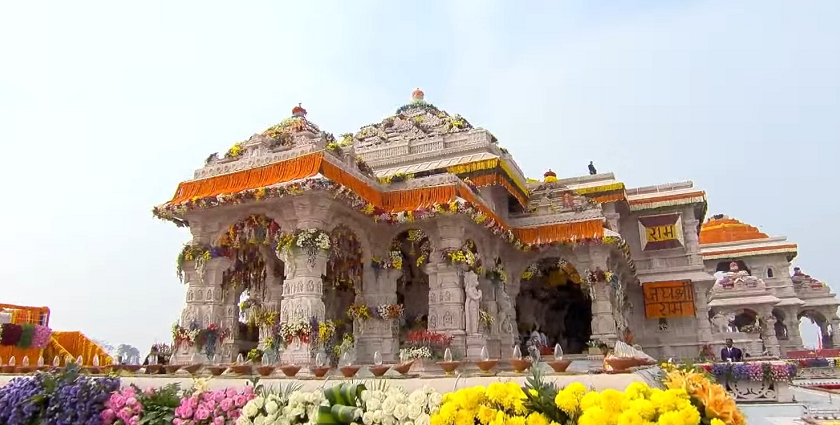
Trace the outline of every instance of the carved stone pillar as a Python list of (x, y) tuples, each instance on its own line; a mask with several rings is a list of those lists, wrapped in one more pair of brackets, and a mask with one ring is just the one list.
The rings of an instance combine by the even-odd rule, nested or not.
[(694, 290), (695, 318), (698, 331), (698, 343), (701, 345), (714, 343), (711, 326), (709, 319), (709, 309), (707, 299), (707, 293), (709, 288), (713, 282), (692, 282), (692, 286)]
[[(182, 327), (189, 328), (193, 326), (200, 328), (205, 328), (212, 323), (222, 326), (224, 313), (222, 282), (222, 274), (231, 266), (232, 261), (226, 258), (214, 258), (209, 260), (197, 270), (194, 261), (187, 262), (184, 266), (185, 281), (188, 286), (186, 297), (186, 305), (182, 312), (180, 323)], [(183, 343), (174, 354), (174, 361), (184, 363), (191, 361), (194, 354), (202, 352), (204, 347), (192, 346)]]
[(832, 334), (831, 338), (834, 348), (840, 347), (840, 319), (835, 318), (831, 320)]
[[(600, 281), (592, 283), (593, 287), (591, 305), (592, 316), (591, 327), (592, 333), (591, 338), (598, 340), (612, 346), (618, 339), (615, 320), (613, 316), (612, 305), (610, 298), (610, 288), (607, 282)], [(591, 270), (595, 270), (599, 268), (606, 271), (607, 267), (608, 249), (603, 246), (590, 247), (590, 266)]]
[[(384, 362), (391, 362), (398, 359), (399, 343), (397, 336), (398, 324), (398, 319), (389, 319), (385, 320), (373, 318), (366, 321), (359, 329), (355, 329), (357, 345), (357, 357), (360, 362), (372, 362), (375, 351), (379, 351)], [(389, 269), (374, 271), (370, 266), (368, 260), (365, 264), (364, 285), (362, 295), (365, 304), (372, 308), (380, 305), (397, 303), (397, 281), (402, 275), (402, 270)]]
[(764, 326), (761, 333), (765, 348), (770, 356), (780, 356), (781, 354), (778, 340), (776, 336), (775, 328), (776, 318), (770, 312), (764, 316)]
[(620, 232), (620, 214), (615, 211), (615, 203), (610, 202), (610, 203), (603, 204), (604, 211), (604, 215), (608, 224), (610, 229), (616, 232)]
[(787, 329), (788, 340), (787, 342), (788, 350), (800, 350), (804, 348), (800, 331), (800, 324), (797, 315), (796, 309), (791, 309), (785, 312), (786, 318), (785, 325)]
[[(280, 308), (280, 321), (286, 323), (293, 323), (301, 321), (309, 322), (313, 318), (323, 322), (325, 315), (325, 306), (323, 300), (323, 287), (322, 276), (326, 271), (326, 265), (328, 258), (328, 251), (319, 251), (313, 256), (297, 247), (293, 247), (289, 253), (283, 254), (286, 267), (286, 278), (282, 287), (283, 291), (283, 297)], [(310, 357), (308, 344), (295, 342), (283, 352), (283, 361), (287, 363), (304, 364), (308, 363)]]
[[(464, 317), (465, 297), (462, 282), (462, 272), (457, 266), (449, 265), (438, 258), (432, 258), (429, 263), (424, 266), (426, 273), (429, 277), (429, 299), (428, 330), (436, 332), (442, 332), (450, 335), (454, 338), (451, 344), (452, 351), (463, 356), (467, 354), (466, 338)], [(460, 250), (464, 242), (464, 231), (463, 222), (453, 218), (438, 221), (440, 238), (438, 252), (432, 255), (439, 255), (446, 250)]]

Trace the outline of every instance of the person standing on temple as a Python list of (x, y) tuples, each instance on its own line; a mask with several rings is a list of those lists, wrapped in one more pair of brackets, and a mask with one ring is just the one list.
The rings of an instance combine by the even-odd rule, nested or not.
[(726, 346), (721, 350), (721, 360), (725, 362), (738, 362), (742, 361), (743, 355), (742, 351), (738, 348), (733, 346), (733, 341), (731, 338), (727, 338), (725, 341)]
[(591, 175), (596, 175), (597, 173), (597, 171), (592, 161), (591, 160), (588, 166), (590, 176)]

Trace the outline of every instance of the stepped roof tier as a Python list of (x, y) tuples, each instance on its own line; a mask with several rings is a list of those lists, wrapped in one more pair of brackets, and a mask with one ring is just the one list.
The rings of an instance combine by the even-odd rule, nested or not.
[(771, 237), (761, 232), (755, 227), (723, 215), (716, 215), (705, 222), (702, 226), (700, 234), (701, 249), (704, 260), (724, 259), (736, 256), (740, 257), (783, 253), (788, 257), (788, 261), (792, 260), (797, 254), (797, 244), (788, 242), (786, 237)]

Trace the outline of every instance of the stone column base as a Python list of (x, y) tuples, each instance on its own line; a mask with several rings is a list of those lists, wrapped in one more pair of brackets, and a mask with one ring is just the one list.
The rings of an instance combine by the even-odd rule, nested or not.
[[(485, 335), (479, 334), (475, 334), (466, 336), (466, 348), (465, 359), (474, 360), (481, 360), (481, 352), (483, 348), (487, 346), (487, 339)], [(489, 346), (488, 349), (489, 352)]]
[(280, 357), (282, 365), (288, 365), (292, 364), (302, 366), (307, 366), (310, 362), (310, 347), (308, 343), (301, 343), (293, 342), (285, 348)]

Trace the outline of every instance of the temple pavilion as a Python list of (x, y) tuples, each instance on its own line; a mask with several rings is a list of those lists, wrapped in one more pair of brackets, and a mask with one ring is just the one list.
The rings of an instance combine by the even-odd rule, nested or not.
[(540, 180), (527, 179), (511, 154), (489, 130), (473, 126), (465, 117), (449, 113), (425, 101), (420, 89), (391, 116), (338, 137), (319, 128), (299, 104), (289, 118), (231, 147), (226, 153), (209, 155), (190, 180), (180, 183), (171, 200), (153, 209), (156, 217), (190, 228), (192, 238), (178, 256), (178, 274), (187, 286), (185, 307), (173, 334), (179, 343), (176, 358), (206, 351), (230, 360), (255, 348), (286, 346), (282, 356), (305, 363), (326, 333), (343, 342), (351, 338), (359, 361), (369, 361), (377, 350), (387, 361), (395, 358), (414, 330), (448, 338), (456, 355), (475, 358), (485, 346), (493, 357), (509, 357), (512, 347), (538, 334), (547, 346), (561, 345), (566, 353), (583, 353), (593, 344), (625, 341), (659, 357), (695, 357), (706, 345), (718, 350), (727, 337), (752, 353), (782, 354), (802, 347), (797, 325), (802, 316), (815, 321), (823, 331), (823, 344), (840, 346), (836, 298), (826, 285), (802, 273), (790, 275), (790, 263), (796, 254), (796, 245), (720, 215), (707, 219), (707, 194), (689, 182), (630, 188), (609, 172), (564, 178), (549, 170)]

